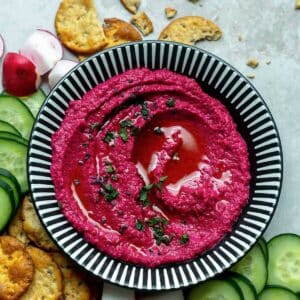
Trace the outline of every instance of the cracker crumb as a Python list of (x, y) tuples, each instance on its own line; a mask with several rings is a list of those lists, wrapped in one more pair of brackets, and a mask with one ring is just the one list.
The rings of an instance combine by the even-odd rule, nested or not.
[(296, 9), (300, 9), (300, 0), (295, 0), (295, 7)]
[(241, 35), (238, 36), (238, 41), (241, 42), (243, 41), (243, 36)]
[(247, 64), (248, 66), (254, 69), (258, 67), (259, 63), (259, 61), (257, 59), (251, 58), (249, 60), (248, 58)]
[(250, 79), (254, 79), (255, 77), (256, 76), (252, 73), (250, 74), (249, 74), (246, 76)]
[(271, 63), (271, 60), (267, 60), (265, 63), (268, 65), (272, 64)]
[(168, 19), (170, 19), (174, 17), (177, 13), (177, 10), (174, 8), (170, 7), (166, 7), (165, 10), (165, 14)]
[(136, 14), (141, 2), (140, 0), (121, 0), (121, 2), (123, 5), (130, 13), (135, 14)]
[(145, 12), (140, 12), (132, 16), (131, 23), (139, 29), (141, 33), (145, 36), (148, 35), (153, 32), (153, 26), (152, 22), (148, 16)]

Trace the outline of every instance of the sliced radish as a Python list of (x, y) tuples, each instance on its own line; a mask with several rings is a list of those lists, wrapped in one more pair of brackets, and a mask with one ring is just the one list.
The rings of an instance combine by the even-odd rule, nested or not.
[(38, 73), (42, 75), (46, 73), (51, 70), (58, 61), (62, 58), (63, 54), (63, 49), (61, 44), (54, 34), (48, 31), (40, 29), (38, 29), (31, 34), (25, 42), (23, 46), (20, 50), (20, 53), (28, 58), (36, 65)]
[(40, 84), (40, 77), (37, 72), (36, 67), (31, 60), (20, 54), (16, 53), (7, 53), (4, 58), (3, 65), (3, 71), (2, 80), (4, 90), (10, 94), (18, 97), (30, 95), (36, 91)]
[(0, 60), (3, 55), (4, 53), (4, 41), (2, 36), (0, 34)]
[(48, 79), (49, 85), (51, 89), (52, 89), (61, 78), (75, 66), (77, 65), (77, 63), (73, 61), (69, 60), (60, 60), (54, 67), (49, 74)]

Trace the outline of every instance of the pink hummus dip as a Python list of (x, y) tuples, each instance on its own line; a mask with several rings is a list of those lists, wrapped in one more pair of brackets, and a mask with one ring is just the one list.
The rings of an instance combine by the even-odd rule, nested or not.
[(167, 70), (134, 69), (114, 77), (86, 93), (81, 100), (71, 102), (61, 126), (52, 138), (53, 155), (51, 173), (55, 188), (56, 196), (66, 217), (77, 230), (82, 233), (85, 239), (110, 256), (123, 261), (150, 267), (191, 259), (216, 245), (231, 229), (248, 201), (250, 176), (247, 146), (228, 111), (219, 101), (205, 94), (194, 80)]

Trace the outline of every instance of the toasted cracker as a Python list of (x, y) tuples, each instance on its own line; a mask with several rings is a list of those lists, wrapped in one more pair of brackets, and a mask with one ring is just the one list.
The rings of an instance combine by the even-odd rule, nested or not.
[(204, 40), (217, 40), (221, 38), (222, 34), (221, 30), (216, 24), (209, 20), (199, 16), (186, 16), (174, 20), (162, 31), (159, 37), (160, 40), (163, 40), (179, 42), (191, 45), (194, 45), (197, 41)]
[(249, 60), (248, 58), (247, 64), (248, 66), (254, 69), (258, 67), (259, 65), (259, 61), (257, 59), (251, 58)]
[(102, 26), (98, 19), (95, 7), (92, 0), (63, 0), (60, 5), (55, 18), (55, 27), (59, 38), (65, 46), (76, 53), (87, 54), (95, 52), (104, 48), (107, 43)]
[(165, 10), (165, 14), (168, 19), (170, 19), (174, 17), (177, 13), (177, 10), (174, 8), (170, 7), (166, 7)]
[(13, 237), (14, 237), (26, 245), (28, 245), (30, 241), (27, 236), (23, 229), (22, 209), (22, 206), (21, 205), (18, 209), (18, 210), (11, 222), (8, 228), (8, 234)]
[(39, 299), (56, 300), (61, 299), (63, 292), (63, 280), (61, 272), (59, 268), (55, 262), (50, 255), (43, 251), (35, 247), (27, 247), (27, 251), (30, 255), (32, 259), (35, 268), (35, 272), (32, 283), (27, 290), (22, 296), (19, 300), (41, 300)]
[(26, 290), (31, 283), (33, 279), (34, 273), (34, 268), (32, 260), (30, 256), (27, 252), (24, 244), (15, 238), (8, 236), (1, 236), (0, 239), (0, 300), (9, 300), (18, 299)]
[(132, 16), (131, 23), (138, 28), (141, 33), (145, 36), (153, 32), (153, 25), (151, 20), (148, 15), (144, 12), (140, 12)]
[(33, 204), (29, 198), (30, 197), (25, 197), (23, 201), (22, 208), (23, 229), (29, 239), (36, 245), (41, 248), (45, 250), (52, 251), (56, 251), (58, 250), (56, 246), (47, 233), (40, 221), (33, 206)]
[(140, 6), (141, 0), (121, 0), (121, 2), (126, 9), (133, 14), (136, 14), (139, 6)]
[(86, 282), (85, 277), (86, 277), (84, 273), (81, 273), (67, 257), (60, 253), (56, 252), (51, 254), (52, 257), (62, 271), (64, 284), (64, 290), (63, 288), (65, 300), (89, 300), (91, 296), (90, 290)]
[(300, 0), (295, 0), (295, 7), (296, 9), (300, 9)]

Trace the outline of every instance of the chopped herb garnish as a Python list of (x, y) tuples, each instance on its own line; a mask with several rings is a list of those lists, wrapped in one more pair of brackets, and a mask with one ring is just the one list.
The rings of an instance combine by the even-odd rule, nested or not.
[(159, 181), (156, 185), (157, 188), (161, 191), (162, 190), (162, 186), (164, 182), (168, 177), (169, 176), (162, 176), (159, 180)]
[(149, 219), (147, 222), (153, 233), (153, 235), (157, 245), (159, 245), (163, 242), (166, 246), (167, 245), (173, 240), (174, 236), (173, 234), (169, 235), (167, 235), (164, 233), (164, 229), (163, 227), (169, 223), (168, 220), (165, 219), (160, 217), (156, 217)]
[(188, 242), (189, 242), (189, 235), (187, 234), (183, 234), (179, 239), (180, 244), (184, 245), (185, 244)]
[(115, 172), (115, 170), (111, 162), (110, 161), (106, 161), (105, 163), (106, 167), (106, 173), (110, 174), (114, 174)]
[(116, 174), (112, 174), (111, 177), (111, 178), (113, 181), (117, 181), (118, 179), (117, 175)]
[(145, 225), (142, 220), (137, 219), (135, 226), (136, 229), (140, 231), (144, 231), (145, 227)]
[(111, 201), (117, 198), (119, 194), (119, 192), (110, 184), (106, 184), (102, 187), (104, 187), (104, 196), (107, 201)]
[(146, 102), (144, 102), (141, 104), (142, 110), (141, 108), (141, 113), (145, 120), (149, 115), (150, 114), (148, 108), (148, 107)]
[(163, 132), (161, 129), (161, 127), (157, 126), (152, 130), (157, 134), (162, 134)]
[(128, 134), (126, 128), (127, 127), (121, 127), (121, 129), (119, 131), (119, 135), (124, 142), (127, 142), (128, 140)]
[(123, 128), (130, 128), (134, 125), (133, 124), (132, 120), (128, 119), (126, 119), (120, 122), (120, 126)]
[(109, 143), (115, 139), (115, 134), (112, 132), (107, 132), (104, 138), (103, 137), (103, 141), (109, 144)]
[(93, 122), (90, 126), (90, 130), (92, 131), (101, 129), (100, 128), (100, 123), (96, 122), (94, 124)]
[(140, 192), (140, 198), (139, 198), (143, 205), (144, 206), (149, 206), (150, 204), (150, 200), (148, 198), (148, 192), (153, 188), (154, 184), (150, 184), (143, 186)]
[(172, 98), (171, 98), (167, 100), (166, 103), (167, 107), (175, 107), (175, 100)]
[(148, 226), (154, 226), (160, 224), (168, 225), (169, 223), (169, 221), (167, 219), (159, 217), (154, 217), (150, 219), (146, 222), (150, 225)]

